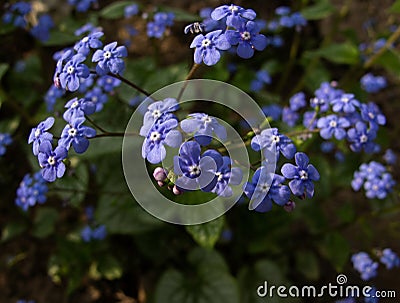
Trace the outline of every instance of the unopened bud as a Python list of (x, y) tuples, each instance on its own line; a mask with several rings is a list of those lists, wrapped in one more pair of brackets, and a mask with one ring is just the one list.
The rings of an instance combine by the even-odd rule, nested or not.
[(175, 184), (172, 191), (175, 195), (181, 195), (183, 193)]
[(288, 201), (283, 207), (285, 211), (290, 212), (292, 212), (294, 210), (296, 206), (295, 202), (291, 201)]
[(164, 181), (167, 177), (167, 172), (164, 168), (160, 167), (158, 167), (154, 170), (153, 175), (154, 179), (157, 181)]
[(158, 185), (161, 187), (165, 186), (164, 185), (164, 182), (162, 181), (157, 181)]

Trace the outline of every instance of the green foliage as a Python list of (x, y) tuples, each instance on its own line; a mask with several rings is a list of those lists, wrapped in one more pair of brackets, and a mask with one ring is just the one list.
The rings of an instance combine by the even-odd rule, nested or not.
[(34, 220), (34, 224), (33, 235), (36, 237), (40, 238), (44, 238), (49, 236), (54, 233), (55, 227), (56, 222), (59, 216), (58, 211), (53, 208), (47, 207), (43, 207), (39, 209)]
[(102, 18), (109, 19), (116, 19), (120, 18), (124, 16), (124, 9), (129, 5), (136, 4), (136, 2), (132, 1), (117, 1), (115, 2), (110, 4), (105, 7), (100, 11), (100, 15)]
[(214, 220), (206, 223), (196, 225), (192, 225), (186, 226), (186, 229), (196, 242), (201, 246), (207, 248), (212, 248), (215, 244), (219, 238), (223, 228), (224, 224), (224, 217), (222, 216)]
[(357, 47), (349, 42), (339, 44), (331, 44), (327, 46), (321, 48), (314, 51), (309, 51), (305, 53), (305, 57), (311, 59), (317, 57), (321, 57), (334, 63), (343, 64), (349, 64), (347, 65), (357, 64), (359, 61), (359, 51)]
[(331, 4), (331, 0), (318, 0), (317, 3), (312, 6), (307, 7), (301, 10), (302, 15), (308, 20), (316, 20), (323, 19), (330, 16), (332, 13), (336, 11), (335, 5)]

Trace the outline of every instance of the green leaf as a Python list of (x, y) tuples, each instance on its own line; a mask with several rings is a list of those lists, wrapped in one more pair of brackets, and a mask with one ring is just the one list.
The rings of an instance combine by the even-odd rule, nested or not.
[(56, 30), (50, 32), (50, 36), (49, 40), (45, 41), (43, 44), (47, 46), (58, 46), (70, 44), (74, 42), (78, 39), (73, 33), (74, 32), (60, 31), (56, 31)]
[(330, 260), (338, 272), (342, 271), (344, 266), (348, 260), (350, 253), (350, 248), (349, 244), (345, 238), (341, 234), (337, 232), (327, 233), (322, 243), (321, 242), (319, 246), (322, 255), (323, 255), (329, 260)]
[(25, 231), (27, 227), (25, 224), (21, 224), (20, 222), (10, 222), (3, 228), (1, 238), (1, 242), (5, 242), (19, 235)]
[(315, 5), (307, 7), (302, 10), (301, 9), (301, 14), (308, 20), (317, 20), (325, 18), (329, 16), (335, 11), (335, 7), (331, 4), (329, 0), (320, 0)]
[(55, 224), (58, 218), (59, 214), (58, 214), (57, 210), (54, 209), (49, 207), (42, 207), (38, 209), (38, 211), (34, 220), (34, 224), (33, 235), (36, 237), (40, 238), (44, 238), (50, 235), (54, 232), (55, 226)]
[(110, 255), (106, 255), (101, 259), (99, 260), (98, 267), (98, 272), (104, 277), (109, 280), (114, 280), (119, 278), (122, 276), (123, 270), (120, 263), (119, 263), (117, 259)]
[(396, 51), (392, 49), (389, 49), (383, 53), (375, 62), (375, 64), (379, 65), (385, 69), (389, 72), (397, 76), (398, 77), (400, 77), (400, 54)]
[(213, 260), (215, 258), (220, 259), (219, 255), (215, 252), (208, 254), (203, 250), (195, 250), (189, 255), (190, 269), (183, 273), (174, 269), (170, 269), (165, 272), (160, 279), (156, 288), (154, 303), (191, 303), (195, 302), (202, 303), (219, 303), (224, 302), (235, 303), (239, 303), (239, 292), (235, 281), (232, 276), (220, 267), (215, 268)]
[(5, 63), (1, 63), (0, 66), (0, 81), (4, 75), (7, 71), (9, 67), (9, 65)]
[(224, 217), (222, 216), (212, 221), (202, 224), (185, 226), (187, 231), (200, 246), (208, 248), (212, 248), (215, 244), (219, 238), (220, 234), (221, 234), (224, 223)]
[(304, 56), (311, 59), (317, 57), (321, 57), (326, 59), (332, 62), (340, 64), (348, 64), (350, 65), (358, 63), (360, 59), (359, 55), (359, 51), (357, 47), (349, 42), (339, 44), (332, 44), (328, 46), (321, 48), (317, 50), (311, 51), (306, 52)]
[(315, 255), (315, 254), (309, 251), (298, 251), (296, 254), (296, 266), (297, 270), (303, 274), (307, 279), (312, 280), (317, 280), (320, 276), (318, 260)]
[(397, 2), (396, 0), (390, 8), (389, 11), (391, 13), (400, 13), (400, 0), (397, 0)]
[(160, 227), (164, 223), (150, 215), (137, 204), (130, 195), (112, 198), (114, 197), (108, 195), (102, 197), (96, 210), (96, 220), (101, 224), (105, 224), (109, 234), (131, 234), (133, 235), (147, 232)]
[(125, 7), (129, 5), (136, 4), (136, 2), (130, 1), (120, 1), (109, 4), (100, 11), (100, 16), (107, 19), (116, 19), (120, 18), (124, 16), (124, 11)]

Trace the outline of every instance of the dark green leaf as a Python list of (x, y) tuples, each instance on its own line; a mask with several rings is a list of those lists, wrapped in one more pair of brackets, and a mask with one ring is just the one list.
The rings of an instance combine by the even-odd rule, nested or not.
[(109, 280), (112, 280), (120, 278), (122, 276), (123, 270), (121, 266), (120, 262), (111, 255), (105, 255), (99, 260), (98, 267), (98, 271), (101, 275), (102, 276)]
[(315, 5), (307, 7), (302, 10), (301, 11), (302, 15), (308, 20), (317, 20), (325, 18), (329, 16), (335, 11), (335, 7), (331, 4), (329, 0), (319, 0)]
[(54, 209), (49, 207), (43, 207), (39, 208), (35, 218), (34, 223), (33, 235), (39, 238), (44, 238), (50, 235), (54, 232), (55, 224), (57, 220), (59, 215), (57, 211), (57, 210)]
[(49, 40), (43, 43), (44, 45), (51, 46), (60, 46), (69, 44), (77, 41), (79, 39), (72, 33), (74, 32), (60, 31), (51, 31)]
[(396, 51), (392, 49), (390, 49), (386, 51), (374, 62), (378, 65), (379, 65), (385, 69), (389, 72), (397, 76), (398, 77), (400, 77), (400, 54)]
[(398, 1), (395, 1), (391, 7), (390, 6), (389, 12), (394, 13), (400, 13), (400, 0), (396, 0)]
[(360, 60), (359, 56), (359, 52), (358, 48), (354, 45), (348, 42), (340, 44), (332, 44), (314, 51), (309, 51), (305, 53), (305, 57), (308, 58), (322, 57), (332, 62), (340, 64), (357, 64)]
[(338, 272), (342, 271), (345, 264), (348, 260), (350, 253), (350, 249), (349, 244), (343, 236), (337, 232), (333, 232), (325, 235), (325, 237), (319, 247), (321, 252), (327, 259), (331, 261), (333, 266), (335, 267)]
[(309, 251), (298, 251), (296, 254), (296, 264), (297, 270), (303, 274), (307, 279), (312, 280), (317, 280), (320, 276), (318, 260), (315, 255), (315, 254)]
[(9, 65), (4, 63), (1, 63), (0, 66), (0, 81), (4, 75), (7, 71), (9, 67)]
[(186, 229), (193, 238), (199, 245), (203, 247), (212, 248), (218, 240), (222, 230), (224, 223), (224, 217), (222, 216), (212, 221), (202, 224), (186, 226)]
[(27, 227), (26, 225), (19, 222), (11, 222), (5, 226), (2, 231), (1, 240), (1, 242), (5, 242), (19, 235), (25, 231)]
[(120, 18), (124, 16), (124, 10), (126, 6), (131, 5), (136, 3), (132, 1), (119, 1), (110, 4), (103, 8), (100, 13), (100, 16), (107, 19), (116, 19)]

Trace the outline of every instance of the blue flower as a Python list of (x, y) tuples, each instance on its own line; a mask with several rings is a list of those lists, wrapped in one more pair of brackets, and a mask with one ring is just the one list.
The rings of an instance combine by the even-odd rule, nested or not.
[(40, 166), (42, 169), (42, 175), (45, 180), (49, 182), (52, 182), (56, 180), (56, 178), (60, 178), (64, 175), (66, 167), (63, 161), (67, 156), (68, 152), (64, 146), (58, 146), (53, 150), (52, 146), (50, 141), (42, 141), (39, 147), (39, 151), (38, 158)]
[(326, 112), (329, 108), (330, 105), (332, 101), (339, 98), (343, 95), (343, 91), (334, 87), (333, 83), (323, 82), (318, 89), (314, 92), (315, 96), (315, 98), (311, 99), (310, 104), (313, 108), (319, 107), (321, 113), (322, 112)]
[(17, 27), (25, 28), (27, 24), (25, 18), (27, 14), (31, 11), (31, 4), (26, 2), (21, 1), (19, 2), (13, 3), (7, 12), (3, 15), (3, 22), (7, 24), (13, 22), (13, 25)]
[(54, 110), (54, 106), (57, 100), (63, 96), (65, 91), (63, 89), (59, 88), (54, 85), (51, 85), (51, 86), (46, 93), (44, 98), (48, 112), (52, 112)]
[(203, 20), (201, 24), (203, 25), (205, 31), (207, 32), (215, 30), (225, 30), (226, 28), (226, 17), (223, 18), (217, 21), (212, 19), (211, 16), (213, 9), (209, 7), (205, 7), (207, 8), (202, 8), (199, 13), (200, 17), (204, 19)]
[(148, 160), (150, 163), (155, 164), (160, 163), (165, 158), (166, 154), (166, 150), (163, 144), (173, 147), (178, 148), (182, 141), (182, 136), (180, 132), (174, 129), (178, 126), (178, 122), (175, 116), (171, 114), (167, 114), (162, 117), (156, 121), (149, 130), (143, 143), (142, 148), (142, 157)]
[(220, 154), (214, 151), (201, 156), (201, 147), (196, 141), (189, 141), (182, 144), (179, 151), (179, 156), (174, 157), (174, 173), (179, 176), (176, 181), (176, 185), (179, 189), (186, 190), (195, 190), (199, 188), (203, 191), (209, 192), (214, 189), (218, 181), (217, 170), (218, 163), (221, 164), (222, 158)]
[(106, 237), (107, 233), (107, 231), (105, 225), (99, 225), (98, 227), (94, 228), (90, 227), (89, 225), (85, 225), (85, 226), (81, 231), (81, 237), (84, 242), (90, 242), (93, 240), (102, 240)]
[(400, 267), (400, 259), (397, 254), (393, 252), (390, 248), (387, 248), (382, 251), (382, 254), (380, 258), (380, 262), (383, 263), (386, 267), (389, 270), (395, 267)]
[(5, 154), (6, 150), (6, 146), (10, 145), (12, 143), (12, 139), (10, 134), (6, 133), (0, 133), (0, 156), (3, 156)]
[(46, 182), (41, 176), (40, 172), (34, 174), (33, 179), (30, 174), (26, 174), (20, 184), (16, 192), (17, 195), (15, 199), (15, 204), (26, 212), (29, 207), (36, 205), (36, 203), (42, 204), (46, 202), (47, 197), (46, 196), (48, 189)]
[(156, 38), (161, 39), (166, 29), (165, 25), (161, 24), (157, 24), (156, 22), (148, 22), (147, 25), (147, 36), (151, 38), (152, 37)]
[(332, 106), (332, 110), (335, 112), (340, 112), (347, 113), (347, 114), (355, 112), (356, 108), (360, 106), (360, 102), (359, 101), (355, 99), (353, 94), (344, 94), (337, 98), (331, 101)]
[[(140, 130), (140, 136), (147, 136), (150, 129), (157, 120), (164, 114), (170, 113), (176, 111), (179, 107), (178, 102), (173, 98), (167, 98), (162, 101), (157, 101), (152, 103), (148, 105), (147, 110), (144, 115), (143, 124)], [(151, 99), (146, 99), (149, 100)]]
[(279, 152), (288, 159), (294, 158), (293, 157), (296, 152), (296, 148), (292, 141), (288, 137), (284, 135), (279, 133), (277, 128), (272, 128), (270, 129), (265, 129), (259, 134), (254, 137), (251, 142), (251, 148), (256, 151), (263, 150), (265, 157), (268, 158), (270, 153), (276, 151), (279, 157)]
[(195, 114), (190, 114), (188, 119), (181, 121), (180, 125), (183, 131), (189, 134), (194, 133), (194, 138), (199, 144), (204, 146), (210, 144), (212, 140), (212, 136), (213, 132), (222, 141), (226, 140), (227, 134), (225, 127), (220, 124), (219, 123), (216, 118), (203, 113), (193, 113)]
[(328, 116), (320, 118), (317, 123), (317, 127), (320, 128), (320, 133), (321, 137), (325, 139), (330, 139), (333, 135), (337, 140), (341, 140), (346, 137), (346, 133), (345, 128), (350, 127), (350, 123), (347, 119), (343, 117), (339, 117), (336, 115), (328, 115)]
[(83, 34), (89, 33), (95, 30), (95, 28), (93, 24), (89, 22), (85, 24), (76, 30), (75, 30), (74, 34), (75, 36), (79, 36)]
[(108, 95), (105, 93), (103, 91), (100, 87), (95, 86), (92, 90), (88, 91), (85, 95), (85, 99), (86, 99), (92, 102), (95, 106), (95, 112), (98, 112), (102, 110), (104, 105), (108, 100)]
[(317, 113), (314, 111), (308, 111), (303, 114), (303, 126), (311, 130), (311, 129), (315, 129), (317, 126), (317, 121), (316, 117)]
[(127, 56), (127, 50), (125, 46), (117, 46), (117, 42), (113, 42), (106, 45), (103, 50), (96, 50), (92, 58), (92, 62), (97, 62), (96, 71), (99, 75), (104, 75), (110, 72), (115, 74), (119, 74), (123, 72), (125, 68), (125, 64), (122, 58)]
[(65, 108), (67, 108), (68, 109), (64, 112), (63, 117), (65, 121), (70, 122), (77, 118), (82, 117), (85, 115), (90, 115), (94, 113), (96, 108), (96, 106), (90, 99), (84, 98), (82, 98), (78, 99), (77, 97), (72, 99), (66, 103)]
[(387, 164), (391, 165), (395, 165), (397, 160), (397, 156), (393, 151), (392, 149), (387, 149), (383, 157)]
[(139, 12), (139, 8), (137, 4), (133, 4), (126, 6), (124, 9), (124, 16), (125, 18), (129, 18), (133, 16), (138, 14)]
[(281, 171), (284, 177), (288, 179), (294, 179), (289, 182), (289, 186), (294, 195), (301, 197), (312, 197), (314, 194), (314, 186), (313, 181), (317, 181), (321, 178), (319, 174), (315, 167), (311, 164), (309, 164), (309, 158), (305, 153), (299, 152), (295, 154), (295, 161), (297, 166), (289, 163), (286, 163), (282, 166)]
[(32, 129), (30, 135), (28, 139), (28, 144), (31, 144), (33, 141), (33, 153), (35, 156), (38, 155), (39, 151), (39, 147), (42, 142), (47, 141), (52, 141), (53, 137), (52, 133), (47, 132), (53, 125), (55, 121), (53, 117), (50, 117), (45, 120), (39, 123), (37, 127)]
[(121, 84), (121, 80), (115, 78), (111, 76), (106, 75), (106, 76), (99, 77), (97, 81), (97, 85), (102, 88), (105, 92), (112, 92), (117, 87)]
[(273, 105), (270, 105), (262, 107), (262, 110), (264, 114), (268, 117), (270, 117), (275, 121), (281, 120), (280, 119), (280, 117), (282, 113), (282, 108), (280, 105), (276, 104), (271, 104)]
[(386, 123), (386, 118), (381, 112), (376, 104), (372, 102), (367, 103), (369, 104), (361, 104), (361, 116), (364, 121), (369, 122), (370, 128), (373, 129), (377, 130), (380, 124), (381, 125), (385, 125)]
[(368, 292), (368, 294), (364, 294), (367, 296), (364, 299), (364, 303), (378, 303), (379, 301), (379, 296), (377, 296), (377, 289), (374, 287), (372, 287)]
[(376, 152), (379, 147), (372, 141), (376, 138), (376, 133), (373, 129), (368, 130), (366, 125), (362, 122), (358, 121), (354, 128), (349, 129), (347, 133), (348, 139), (351, 142), (350, 149), (355, 152), (359, 152), (363, 149), (368, 153), (372, 153)]
[(211, 16), (212, 19), (218, 21), (224, 18), (226, 18), (226, 25), (229, 26), (234, 26), (234, 22), (237, 21), (241, 23), (245, 23), (248, 20), (254, 20), (256, 16), (256, 14), (253, 10), (249, 9), (245, 9), (239, 6), (232, 4), (230, 5), (223, 5), (216, 8), (212, 11)]
[(229, 49), (231, 46), (227, 40), (225, 35), (222, 34), (222, 30), (217, 30), (206, 34), (206, 36), (201, 34), (197, 35), (191, 43), (190, 48), (196, 48), (194, 54), (194, 62), (199, 64), (203, 61), (207, 66), (215, 65), (219, 61), (221, 56), (220, 51)]
[(366, 192), (366, 197), (370, 199), (376, 198), (381, 199), (385, 199), (387, 196), (392, 190), (392, 189), (396, 183), (393, 179), (392, 175), (388, 173), (383, 174), (374, 178), (367, 178), (367, 180), (364, 185), (364, 188)]
[(358, 253), (353, 255), (351, 259), (353, 263), (353, 267), (361, 274), (361, 278), (365, 281), (369, 280), (377, 275), (378, 262), (373, 262), (373, 261), (366, 252), (360, 252)]
[(40, 16), (38, 20), (38, 24), (31, 29), (31, 33), (34, 37), (43, 42), (47, 41), (50, 37), (50, 29), (54, 27), (54, 23), (50, 15), (46, 14)]
[(67, 90), (74, 91), (78, 90), (80, 83), (80, 78), (88, 78), (90, 74), (89, 68), (85, 64), (81, 63), (87, 58), (80, 54), (75, 54), (65, 65), (62, 71), (59, 76), (60, 82), (62, 87)]
[(80, 12), (85, 12), (89, 9), (92, 4), (96, 4), (97, 6), (97, 0), (68, 0), (68, 3), (73, 6), (75, 6), (77, 11)]
[(54, 59), (57, 60), (55, 72), (53, 78), (54, 85), (58, 88), (62, 87), (61, 86), (60, 79), (60, 75), (63, 71), (64, 61), (68, 61), (72, 58), (73, 54), (73, 49), (69, 48), (67, 48), (55, 53), (53, 56)]
[(288, 126), (293, 127), (295, 126), (299, 118), (299, 114), (288, 107), (284, 107), (282, 111), (282, 121), (286, 123)]
[(307, 21), (304, 17), (300, 12), (294, 12), (291, 16), (292, 21), (294, 26), (299, 27), (299, 26), (303, 26), (307, 25)]
[(92, 128), (87, 126), (83, 126), (85, 119), (84, 117), (74, 118), (69, 125), (68, 123), (65, 127), (62, 132), (60, 141), (58, 145), (63, 146), (67, 149), (72, 145), (76, 153), (84, 153), (89, 146), (89, 142), (88, 138), (94, 137), (96, 135), (96, 131)]
[(225, 32), (226, 38), (231, 45), (238, 45), (237, 50), (237, 55), (242, 58), (246, 59), (251, 58), (254, 54), (254, 49), (261, 51), (265, 49), (268, 43), (268, 39), (264, 35), (259, 33), (259, 29), (256, 23), (252, 21), (248, 21), (247, 23), (242, 23), (237, 21), (233, 21), (236, 28), (236, 30), (228, 30)]
[(75, 44), (74, 49), (79, 53), (85, 56), (86, 56), (90, 53), (90, 49), (97, 49), (101, 47), (102, 47), (103, 43), (98, 39), (104, 35), (104, 33), (103, 32), (97, 31), (98, 32), (93, 32), (83, 38), (78, 42)]
[(94, 74), (90, 74), (88, 78), (85, 79), (81, 78), (80, 79), (80, 85), (78, 91), (79, 93), (83, 94), (85, 93), (92, 87), (96, 76)]
[(271, 82), (271, 78), (267, 70), (258, 70), (256, 74), (256, 78), (250, 82), (250, 90), (256, 92), (260, 91), (263, 88), (264, 84), (270, 84)]
[(290, 109), (293, 111), (297, 111), (302, 108), (306, 106), (307, 104), (305, 97), (305, 95), (303, 92), (299, 92), (292, 96), (289, 101), (290, 105)]
[(159, 25), (166, 26), (172, 26), (174, 21), (175, 16), (174, 13), (170, 12), (159, 12), (155, 14), (153, 18), (155, 23)]
[(369, 93), (374, 93), (379, 92), (379, 91), (387, 86), (387, 83), (385, 78), (381, 76), (375, 76), (371, 73), (367, 73), (360, 79), (361, 85), (364, 90)]
[(243, 173), (241, 169), (237, 167), (231, 167), (232, 162), (230, 158), (226, 156), (221, 156), (217, 151), (213, 150), (208, 150), (203, 153), (203, 157), (207, 157), (207, 156), (211, 157), (216, 160), (216, 164), (217, 166), (215, 174), (217, 178), (217, 182), (214, 188), (211, 189), (211, 192), (215, 193), (220, 196), (225, 197), (230, 197), (233, 193), (232, 188), (228, 185), (239, 185), (243, 177)]
[(290, 7), (284, 6), (280, 6), (275, 9), (275, 14), (281, 16), (290, 14), (291, 10)]
[(251, 200), (250, 209), (255, 210), (259, 212), (266, 212), (272, 210), (272, 201), (281, 206), (284, 206), (289, 200), (291, 194), (288, 186), (282, 184), (285, 180), (285, 178), (279, 175), (267, 172), (267, 168), (265, 166), (261, 166), (255, 173), (252, 178), (252, 182), (247, 182), (244, 187), (244, 192), (249, 199)]

